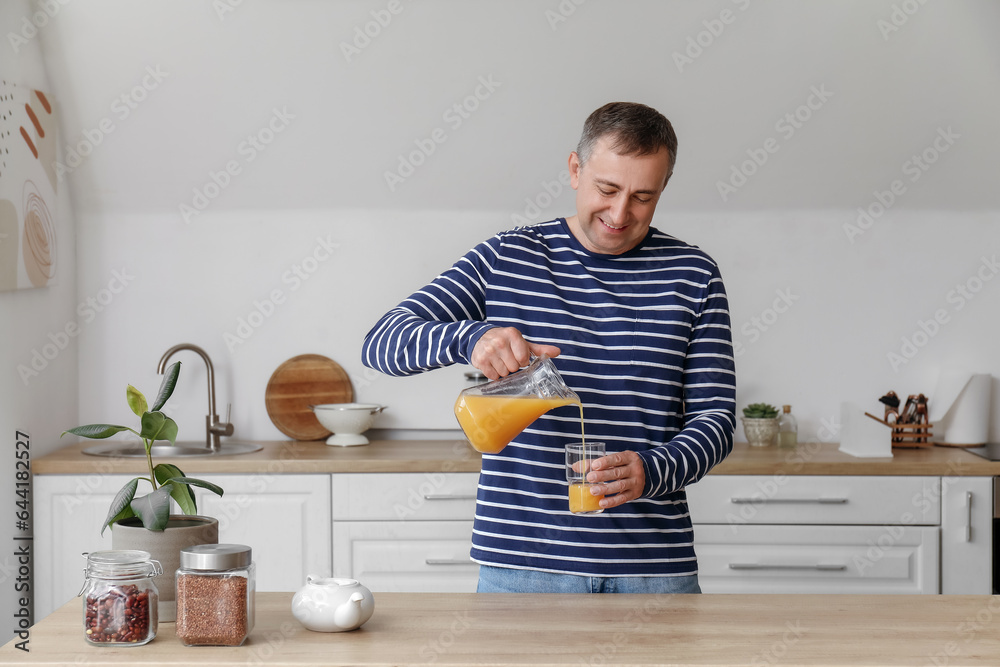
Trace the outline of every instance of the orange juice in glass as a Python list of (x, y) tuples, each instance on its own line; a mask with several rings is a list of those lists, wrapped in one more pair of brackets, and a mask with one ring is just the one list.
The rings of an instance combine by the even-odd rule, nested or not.
[(605, 510), (598, 503), (604, 495), (594, 495), (591, 491), (592, 484), (586, 482), (586, 476), (590, 472), (593, 460), (605, 456), (605, 443), (601, 442), (568, 443), (565, 448), (566, 464), (566, 477), (569, 487), (568, 493), (569, 509), (572, 514), (599, 514)]

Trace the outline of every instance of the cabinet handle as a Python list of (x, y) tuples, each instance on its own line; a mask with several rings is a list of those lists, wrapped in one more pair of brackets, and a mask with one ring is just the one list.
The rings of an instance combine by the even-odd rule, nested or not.
[(849, 499), (842, 497), (793, 498), (773, 498), (751, 497), (731, 497), (729, 501), (733, 504), (777, 504), (781, 503), (792, 504), (846, 504)]
[(972, 505), (973, 503), (973, 493), (970, 491), (966, 491), (967, 523), (965, 529), (964, 542), (971, 542), (972, 533), (973, 513)]
[(810, 570), (833, 571), (842, 571), (847, 569), (846, 564), (832, 564), (820, 563), (812, 565), (784, 564), (750, 563), (729, 563), (729, 568), (733, 570)]
[(433, 566), (442, 565), (446, 566), (463, 565), (469, 565), (474, 563), (471, 558), (463, 559), (435, 558), (425, 558), (425, 564)]
[(428, 501), (439, 500), (476, 500), (477, 496), (474, 494), (423, 494), (423, 498)]

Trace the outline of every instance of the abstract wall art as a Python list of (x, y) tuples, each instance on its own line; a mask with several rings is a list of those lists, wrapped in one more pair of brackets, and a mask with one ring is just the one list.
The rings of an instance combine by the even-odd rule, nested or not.
[(47, 286), (53, 284), (58, 274), (56, 222), (55, 209), (58, 181), (55, 171), (56, 154), (57, 120), (50, 98), (41, 91), (22, 87), (0, 79), (0, 291)]

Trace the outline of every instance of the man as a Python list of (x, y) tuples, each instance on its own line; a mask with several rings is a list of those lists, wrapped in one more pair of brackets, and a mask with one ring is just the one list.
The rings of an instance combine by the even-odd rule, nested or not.
[(556, 409), (539, 418), (498, 454), (483, 456), (471, 555), (480, 565), (479, 592), (592, 592), (699, 593), (692, 528), (683, 487), (700, 479), (731, 451), (735, 424), (735, 373), (727, 299), (718, 267), (704, 252), (650, 227), (653, 213), (675, 165), (677, 140), (669, 121), (651, 107), (630, 103), (611, 103), (595, 111), (586, 121), (578, 149), (569, 156), (571, 185), (576, 192), (576, 215), (502, 233), (478, 245), (442, 275), (385, 315), (366, 336), (363, 363), (390, 375), (406, 375), (458, 362), (470, 363), (494, 380), (527, 365), (530, 355), (548, 355), (583, 403), (587, 440), (605, 441), (609, 455), (595, 461), (590, 476), (604, 512), (597, 515), (569, 515), (564, 470), (564, 445), (581, 438), (579, 413), (575, 405)]

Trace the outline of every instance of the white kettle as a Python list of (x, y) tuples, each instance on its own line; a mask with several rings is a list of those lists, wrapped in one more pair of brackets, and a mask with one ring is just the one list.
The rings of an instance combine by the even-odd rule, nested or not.
[(306, 577), (306, 585), (293, 596), (292, 605), (292, 613), (307, 629), (319, 632), (337, 632), (354, 630), (369, 620), (374, 611), (374, 599), (370, 591), (356, 580), (343, 578), (322, 578), (316, 575), (311, 574)]

